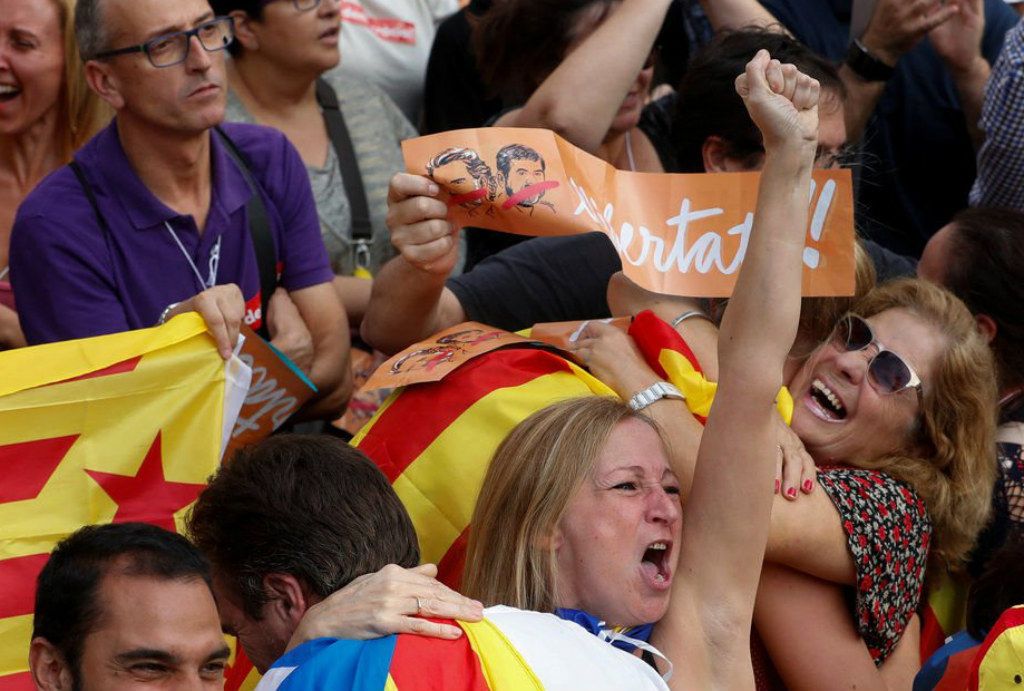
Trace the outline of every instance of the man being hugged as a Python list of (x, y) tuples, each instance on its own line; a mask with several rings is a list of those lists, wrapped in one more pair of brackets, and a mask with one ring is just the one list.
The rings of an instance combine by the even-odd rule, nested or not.
[(313, 415), (335, 415), (344, 405), (350, 392), (347, 319), (331, 284), (333, 276), (322, 241), (310, 186), (301, 159), (283, 135), (271, 129), (247, 125), (225, 125), (221, 131), (210, 131), (223, 119), (226, 96), (224, 51), (234, 36), (231, 19), (215, 17), (206, 0), (81, 0), (76, 6), (76, 33), (89, 86), (116, 111), (115, 121), (81, 149), (72, 164), (49, 176), (28, 196), (17, 213), (11, 241), (11, 275), (27, 341), (41, 343), (151, 327), (187, 310), (201, 313), (222, 355), (228, 358), (242, 322), (259, 329), (309, 373), (321, 393), (306, 412)]

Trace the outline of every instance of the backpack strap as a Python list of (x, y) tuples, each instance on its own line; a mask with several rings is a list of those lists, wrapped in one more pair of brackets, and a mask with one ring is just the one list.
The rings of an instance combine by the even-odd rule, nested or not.
[(372, 234), (369, 205), (358, 164), (355, 150), (334, 90), (328, 82), (320, 78), (316, 80), (316, 97), (321, 109), (328, 134), (338, 159), (346, 195), (350, 205), (352, 216), (352, 237), (357, 245), (362, 245), (364, 253)]
[(253, 243), (259, 272), (261, 304), (261, 326), (257, 333), (266, 340), (270, 340), (267, 317), (269, 301), (277, 286), (277, 262), (276, 253), (270, 229), (269, 218), (258, 184), (251, 172), (251, 168), (242, 152), (219, 125), (214, 128), (224, 143), (226, 151), (238, 166), (252, 194), (247, 206), (248, 229)]

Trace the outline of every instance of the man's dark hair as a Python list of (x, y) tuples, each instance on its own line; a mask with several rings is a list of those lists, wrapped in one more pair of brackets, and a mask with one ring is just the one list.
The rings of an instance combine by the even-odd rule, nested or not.
[[(226, 16), (233, 11), (242, 11), (250, 18), (258, 21), (262, 19), (264, 7), (266, 4), (266, 0), (209, 0), (211, 6), (216, 16)], [(238, 56), (243, 50), (241, 43), (236, 39), (229, 44), (227, 49), (232, 56)]]
[(258, 621), (267, 599), (262, 580), (270, 573), (286, 573), (301, 579), (320, 597), (326, 597), (361, 575), (376, 571), (391, 563), (410, 568), (419, 562), (418, 543), (409, 516), (382, 472), (359, 451), (333, 438), (323, 436), (279, 435), (239, 451), (217, 473), (199, 497), (188, 518), (189, 531), (196, 545), (227, 578), (249, 616)]
[(723, 32), (692, 58), (679, 87), (672, 127), (679, 170), (670, 172), (704, 172), (703, 145), (709, 136), (719, 136), (726, 142), (728, 156), (744, 161), (764, 152), (761, 133), (751, 119), (741, 98), (735, 91), (735, 79), (761, 48), (767, 50), (773, 59), (793, 64), (803, 73), (819, 81), (823, 93), (831, 93), (840, 95), (839, 105), (845, 96), (845, 88), (834, 65), (788, 35), (765, 29), (750, 28), (742, 30)]
[(74, 27), (80, 58), (84, 61), (88, 60), (107, 49), (107, 42), (108, 38), (103, 16), (100, 6), (101, 0), (77, 0), (75, 7)]
[(77, 678), (84, 640), (94, 627), (102, 613), (98, 601), (98, 591), (103, 578), (113, 567), (122, 574), (172, 580), (201, 580), (211, 585), (209, 564), (196, 548), (182, 536), (152, 525), (141, 523), (120, 523), (84, 527), (59, 542), (38, 577), (32, 636), (44, 638), (58, 649)]
[(1024, 263), (1024, 214), (1015, 210), (995, 208), (972, 208), (960, 212), (951, 220), (955, 227), (948, 254), (943, 284), (962, 300), (973, 314), (986, 314), (996, 323), (997, 331), (991, 345), (996, 361), (1000, 387), (1004, 389), (1024, 384), (1024, 283), (1020, 279), (1020, 271)]
[(511, 144), (504, 147), (497, 152), (496, 159), (496, 164), (499, 171), (507, 181), (511, 166), (513, 160), (524, 160), (540, 162), (542, 171), (546, 166), (544, 159), (539, 153), (530, 147), (519, 144)]

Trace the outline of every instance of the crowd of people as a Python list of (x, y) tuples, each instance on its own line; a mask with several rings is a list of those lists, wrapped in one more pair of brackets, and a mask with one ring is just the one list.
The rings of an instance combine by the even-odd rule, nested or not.
[[(1012, 0), (337, 0), (0, 0), (0, 350), (154, 327), (188, 311), (200, 314), (221, 356), (230, 359), (242, 325), (251, 327), (309, 376), (318, 393), (279, 434), (227, 458), (189, 512), (185, 535), (138, 523), (87, 526), (59, 542), (38, 579), (29, 665), (37, 689), (223, 688), (233, 635), (269, 689), (350, 688), (378, 672), (364, 643), (390, 639), (395, 659), (416, 648), (415, 674), (430, 688), (484, 688), (455, 675), (456, 642), (502, 633), (515, 652), (485, 673), (492, 688), (531, 688), (688, 689), (968, 689), (970, 670), (947, 662), (984, 644), (1003, 611), (1024, 601), (1024, 280), (1024, 2)], [(454, 226), (440, 177), (405, 171), (401, 143), (422, 134), (492, 126), (548, 129), (618, 170), (655, 174), (761, 171), (753, 228), (735, 287), (728, 301), (652, 293), (624, 277), (619, 252), (605, 233), (539, 238)], [(349, 444), (335, 424), (354, 394), (357, 350), (374, 362), (466, 320), (514, 332), (540, 323), (586, 321), (568, 354), (611, 392), (531, 407), (493, 453), (461, 450), (483, 473), (455, 590), (436, 580), (437, 567), (420, 563), (421, 537), (377, 458)], [(800, 295), (811, 173), (838, 166), (852, 169), (857, 236), (854, 295), (828, 298)], [(706, 422), (626, 332), (601, 321), (645, 313), (685, 343), (716, 392)], [(960, 631), (942, 648), (923, 639), (928, 596), (953, 580), (970, 593)], [(531, 154), (513, 148), (481, 185), (510, 185), (510, 164)]]

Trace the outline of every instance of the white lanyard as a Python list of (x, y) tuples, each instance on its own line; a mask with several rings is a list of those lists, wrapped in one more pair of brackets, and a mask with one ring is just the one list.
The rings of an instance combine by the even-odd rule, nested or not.
[(601, 627), (597, 637), (612, 644), (620, 640), (632, 645), (657, 657), (662, 659), (667, 665), (667, 670), (662, 676), (663, 680), (667, 682), (671, 679), (675, 667), (669, 659), (653, 646), (649, 643), (641, 640), (630, 637), (619, 631), (604, 626), (604, 622), (600, 622)]
[(219, 265), (219, 257), (223, 235), (219, 236), (216, 243), (212, 249), (209, 260), (208, 273), (208, 278), (204, 280), (192, 258), (169, 223), (165, 221), (164, 224), (170, 234), (193, 271), (200, 285), (205, 289), (211, 288), (216, 284)]

